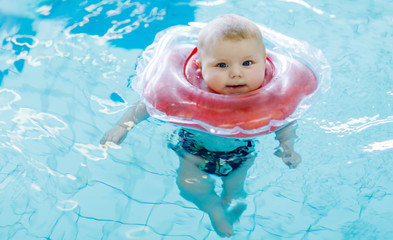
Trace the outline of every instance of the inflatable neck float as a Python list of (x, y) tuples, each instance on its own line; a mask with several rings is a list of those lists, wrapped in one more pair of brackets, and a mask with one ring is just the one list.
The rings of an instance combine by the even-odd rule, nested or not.
[(200, 28), (188, 26), (176, 26), (159, 33), (156, 37), (154, 43), (145, 50), (138, 62), (136, 77), (132, 83), (133, 88), (141, 95), (149, 113), (152, 117), (189, 128), (196, 129), (220, 136), (243, 138), (248, 138), (272, 132), (277, 130), (300, 117), (309, 108), (311, 98), (319, 91), (327, 90), (329, 87), (330, 67), (320, 50), (315, 49), (308, 45), (261, 27), (261, 31), (267, 48), (267, 56), (265, 80), (262, 86), (258, 89), (242, 95), (225, 95), (216, 93), (210, 90), (203, 80), (201, 72), (196, 63), (196, 47), (198, 35)]

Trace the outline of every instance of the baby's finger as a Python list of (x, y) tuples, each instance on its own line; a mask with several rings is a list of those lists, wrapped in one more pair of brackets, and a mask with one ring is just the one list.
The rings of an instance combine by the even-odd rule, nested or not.
[(107, 141), (107, 135), (105, 135), (101, 138), (100, 143), (102, 145), (104, 145)]
[(282, 158), (284, 154), (283, 153), (281, 149), (279, 149), (275, 151), (274, 154), (276, 156)]

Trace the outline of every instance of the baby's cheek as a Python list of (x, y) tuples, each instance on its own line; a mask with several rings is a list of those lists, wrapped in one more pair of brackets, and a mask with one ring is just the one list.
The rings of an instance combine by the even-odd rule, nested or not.
[(258, 88), (259, 87), (263, 84), (265, 76), (264, 72), (263, 75), (260, 71), (256, 71), (251, 77), (251, 84), (254, 88)]
[(216, 87), (216, 82), (218, 81), (213, 80), (215, 79), (210, 76), (209, 75), (206, 79), (205, 77), (205, 82), (207, 85), (209, 87), (213, 89)]
[(203, 76), (208, 85), (210, 84), (214, 84), (218, 82), (219, 82), (219, 75), (213, 72), (209, 72), (207, 73)]
[(210, 88), (218, 92), (219, 92), (221, 88), (226, 84), (224, 83), (222, 77), (218, 74), (209, 74), (205, 80), (205, 81), (209, 88)]

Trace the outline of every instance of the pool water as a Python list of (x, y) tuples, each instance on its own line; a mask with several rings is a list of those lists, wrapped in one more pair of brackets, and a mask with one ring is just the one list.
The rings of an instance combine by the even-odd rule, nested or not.
[(323, 51), (332, 66), (331, 89), (319, 98), (298, 123), (298, 141), (295, 149), (301, 154), (303, 161), (296, 169), (289, 169), (273, 153), (277, 143), (272, 135), (258, 137), (258, 158), (248, 172), (246, 184), (248, 206), (235, 227), (235, 239), (392, 239), (393, 203), (393, 67), (393, 2), (388, 0), (323, 1), (317, 0), (254, 0), (245, 2), (240, 0), (142, 1), (98, 0), (94, 1), (46, 0), (37, 1), (27, 0), (10, 1), (0, 0), (0, 239), (219, 239), (210, 223), (208, 216), (180, 196), (176, 183), (176, 171), (179, 165), (177, 155), (167, 147), (169, 135), (177, 127), (153, 119), (143, 122), (134, 129), (121, 146), (107, 150), (99, 147), (99, 139), (139, 97), (130, 87), (136, 61), (141, 52), (152, 42), (157, 32), (173, 25), (209, 21), (219, 14), (236, 13), (291, 37), (308, 42)]

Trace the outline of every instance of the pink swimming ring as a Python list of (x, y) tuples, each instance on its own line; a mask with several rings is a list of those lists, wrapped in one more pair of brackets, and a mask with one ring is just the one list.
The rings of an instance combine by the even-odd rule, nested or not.
[[(269, 51), (266, 66), (265, 82), (261, 88), (243, 95), (225, 95), (212, 92), (205, 84), (195, 61), (197, 50), (194, 45), (186, 44), (181, 44), (156, 50), (153, 57), (141, 72), (142, 83), (139, 87), (149, 113), (153, 117), (189, 128), (197, 129), (218, 135), (230, 137), (247, 138), (272, 132), (282, 127), (295, 119), (294, 115), (304, 99), (312, 95), (318, 87), (318, 79), (311, 69), (299, 61), (289, 57)], [(157, 49), (161, 46), (153, 46)]]

